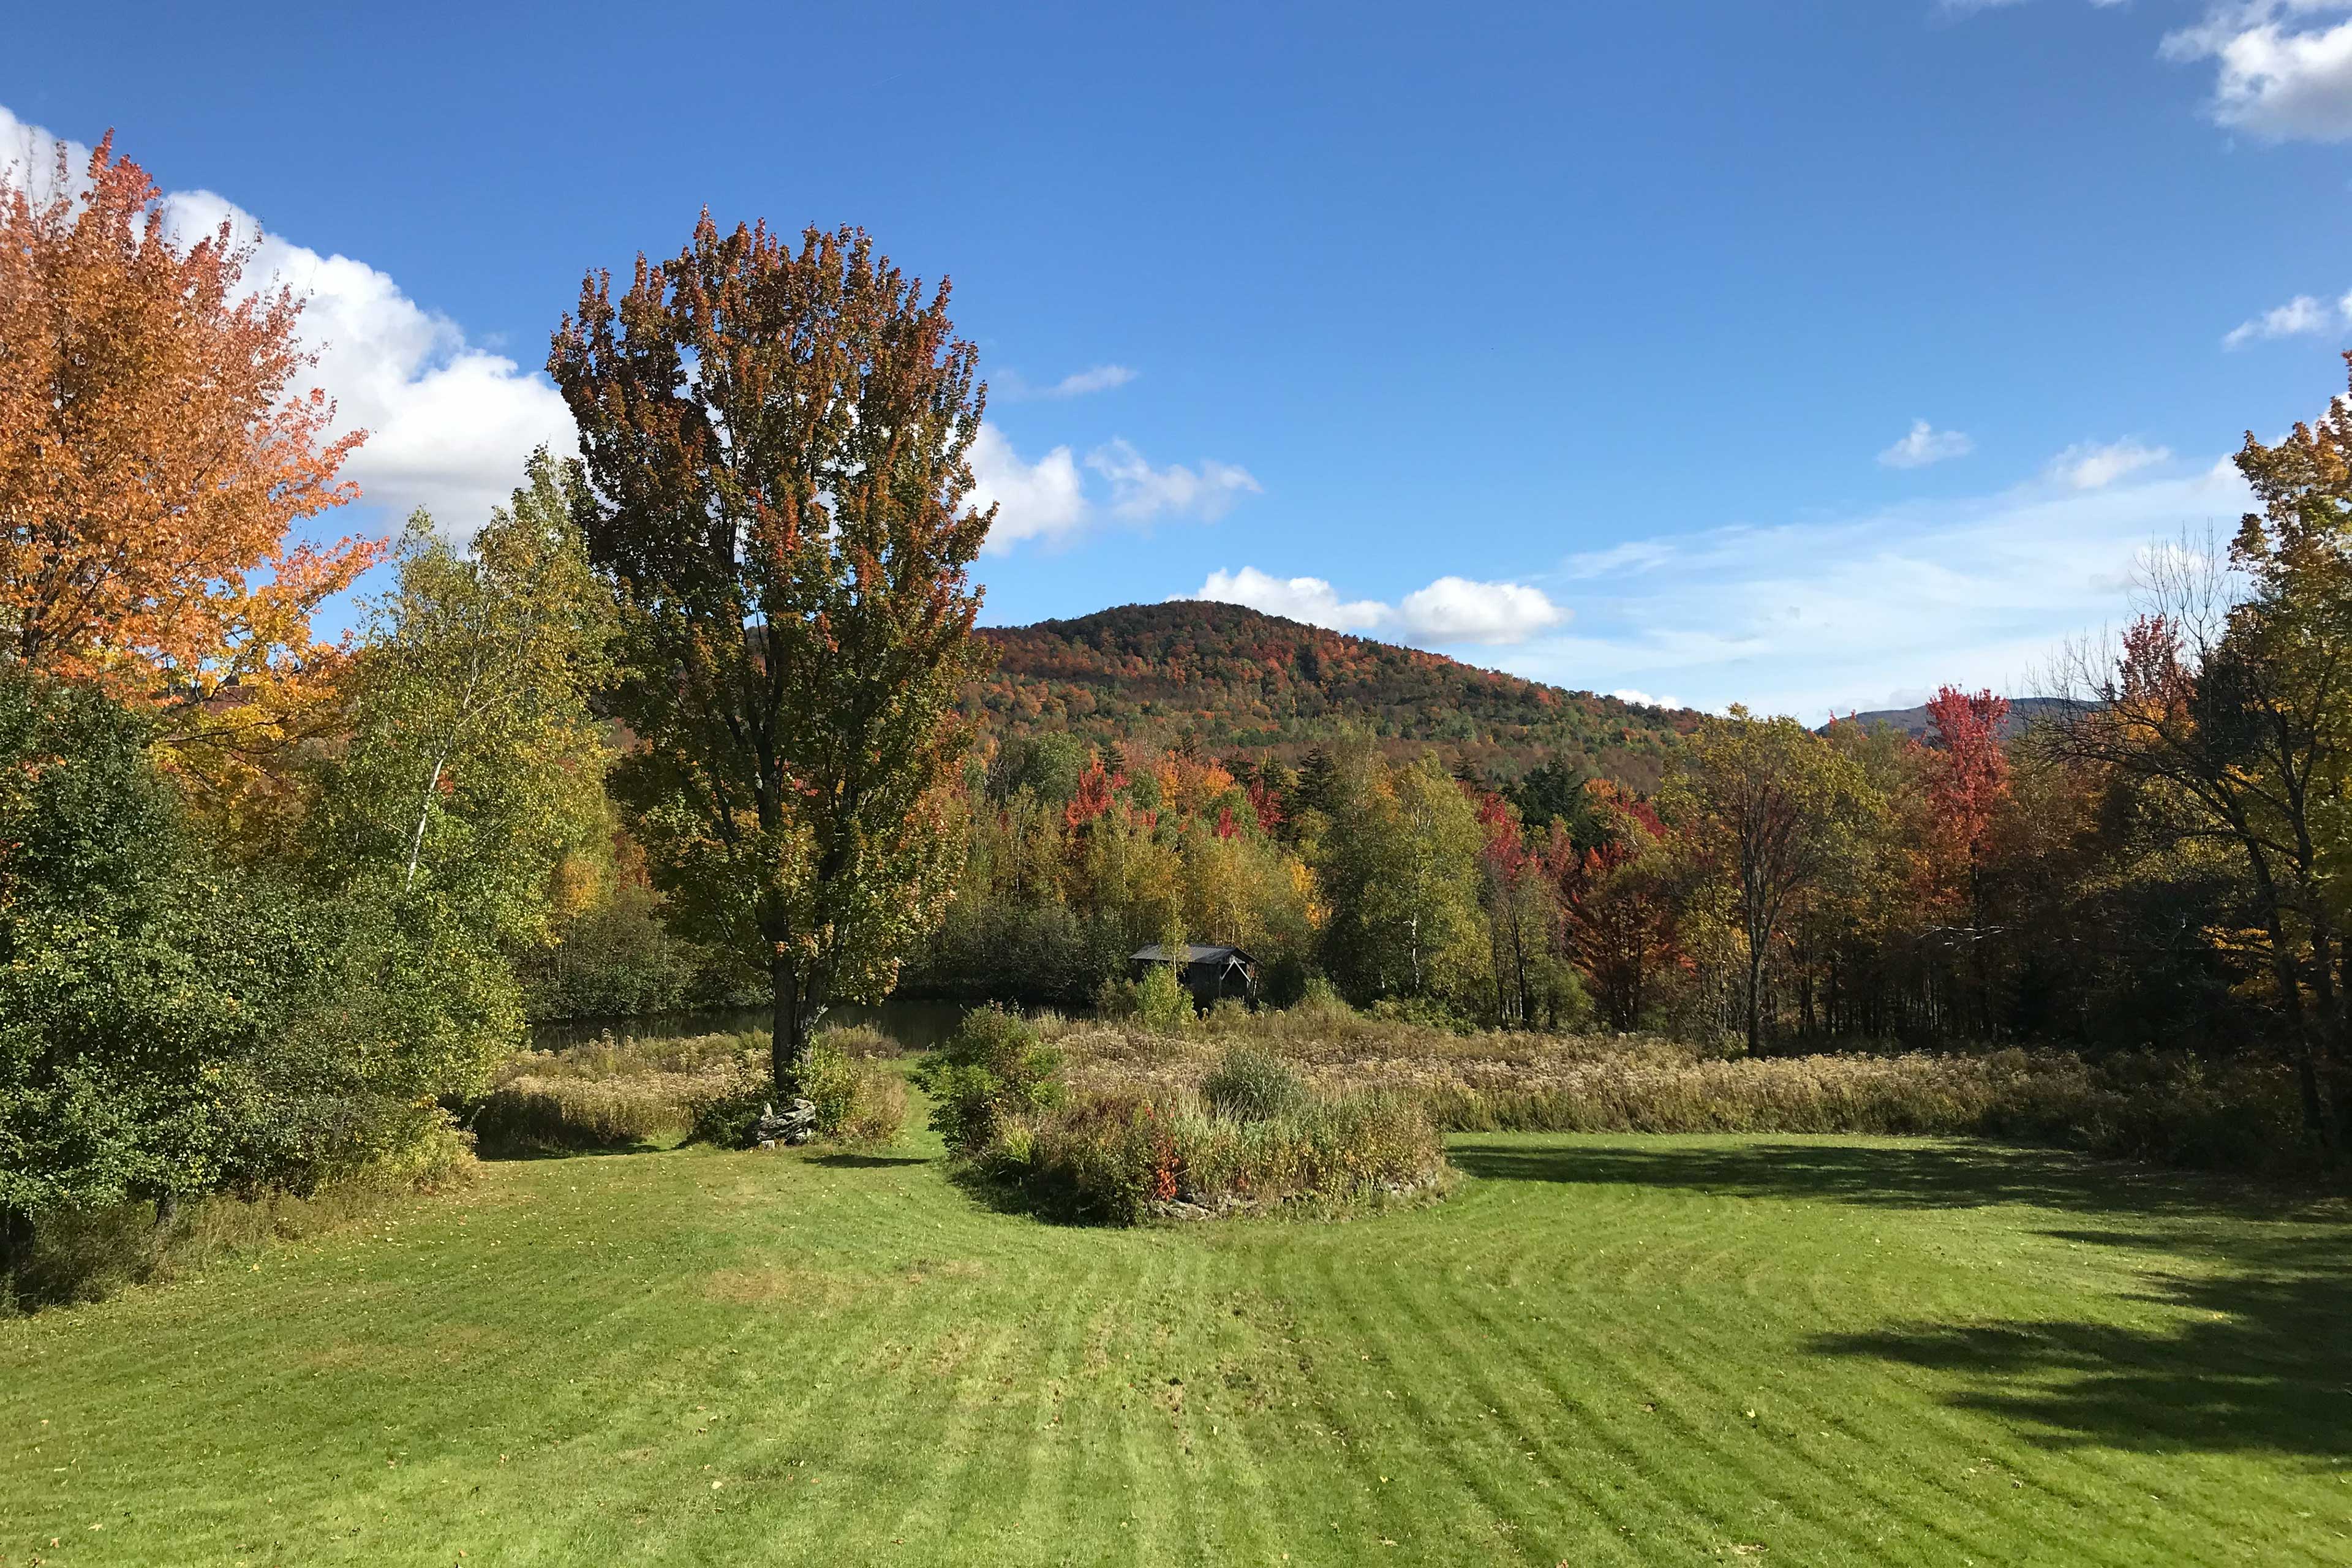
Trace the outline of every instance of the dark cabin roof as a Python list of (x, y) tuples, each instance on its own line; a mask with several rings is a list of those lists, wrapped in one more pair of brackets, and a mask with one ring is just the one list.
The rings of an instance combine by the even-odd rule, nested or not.
[[(1188, 944), (1183, 951), (1183, 962), (1188, 966), (1203, 963), (1222, 963), (1237, 959), (1245, 963), (1255, 963), (1255, 960), (1244, 951), (1233, 946)], [(1133, 953), (1133, 962), (1169, 963), (1171, 959), (1163, 944), (1151, 944)]]

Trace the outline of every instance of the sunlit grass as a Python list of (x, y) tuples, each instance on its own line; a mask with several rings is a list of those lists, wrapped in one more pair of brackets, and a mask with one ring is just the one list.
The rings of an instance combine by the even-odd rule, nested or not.
[(400, 1204), (373, 1223), (241, 1256), (173, 1285), (0, 1324), (0, 1561), (19, 1563), (565, 1563), (646, 1562), (1266, 1563), (2270, 1563), (2352, 1560), (2352, 1222), (2340, 1205), (2251, 1197), (2212, 1184), (1985, 1146), (1844, 1139), (1507, 1136), (1455, 1139), (1465, 1185), (1445, 1204), (1340, 1225), (1253, 1219), (1126, 1231), (1060, 1227), (985, 1207), (949, 1181), (928, 1139), (892, 1157), (677, 1151), (492, 1164), (469, 1193)]

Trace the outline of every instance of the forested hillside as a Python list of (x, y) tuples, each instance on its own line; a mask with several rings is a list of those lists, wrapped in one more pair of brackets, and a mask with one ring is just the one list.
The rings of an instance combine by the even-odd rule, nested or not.
[(1507, 781), (1547, 761), (1648, 789), (1657, 783), (1669, 738), (1694, 726), (1696, 715), (1554, 688), (1418, 650), (1329, 631), (1224, 603), (1182, 601), (1120, 606), (1076, 619), (982, 631), (1001, 658), (994, 672), (970, 690), (967, 706), (1009, 734), (1063, 729), (1098, 744), (1178, 743), (1189, 729), (1203, 752), (1223, 756), (1265, 752), (1290, 762), (1352, 721), (1395, 752), (1433, 745), (1450, 766), (1465, 763), (1482, 775)]

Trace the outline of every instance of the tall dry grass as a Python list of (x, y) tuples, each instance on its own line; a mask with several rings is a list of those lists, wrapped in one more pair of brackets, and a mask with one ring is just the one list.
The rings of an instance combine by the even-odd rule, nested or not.
[(755, 1034), (721, 1034), (671, 1039), (617, 1039), (609, 1033), (595, 1041), (565, 1050), (521, 1052), (503, 1065), (469, 1121), (485, 1152), (512, 1153), (612, 1148), (687, 1132), (711, 1105), (743, 1094), (766, 1076), (767, 1043)]
[(2092, 1062), (2063, 1050), (1823, 1055), (1725, 1059), (1661, 1037), (1489, 1032), (1465, 1035), (1366, 1016), (1330, 1002), (1278, 1012), (1220, 1016), (1178, 1036), (1137, 1027), (1055, 1020), (1044, 1031), (1065, 1057), (1072, 1089), (1082, 1094), (1196, 1092), (1236, 1040), (1281, 1056), (1319, 1094), (1379, 1091), (1412, 1096), (1439, 1127), (1456, 1131), (1793, 1132), (1986, 1136), (2186, 1167), (2254, 1171), (2294, 1169), (2306, 1163), (2293, 1079), (2284, 1065), (2257, 1056), (2218, 1066), (2181, 1055), (2135, 1052)]

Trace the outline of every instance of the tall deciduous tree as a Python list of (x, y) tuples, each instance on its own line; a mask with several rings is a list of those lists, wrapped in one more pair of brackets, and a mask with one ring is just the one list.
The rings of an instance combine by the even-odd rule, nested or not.
[(2010, 704), (1988, 689), (1971, 694), (1947, 685), (1927, 704), (1931, 744), (1926, 754), (1927, 796), (1942, 850), (1959, 865), (1969, 921), (1968, 938), (1971, 974), (1979, 1006), (1978, 1026), (1989, 1037), (1993, 1027), (1991, 989), (1985, 946), (1989, 930), (1986, 871), (1990, 837), (2009, 786), (2010, 768), (2000, 732)]
[(591, 570), (572, 512), (580, 480), (541, 447), (527, 463), (526, 481), (459, 552), (418, 512), (401, 545), (398, 587), (378, 608), (367, 642), (346, 684), (352, 738), (326, 797), (316, 836), (342, 881), (390, 898), (434, 897), (478, 931), (513, 948), (544, 938), (550, 877), (569, 849), (603, 827), (601, 787), (606, 755), (588, 710), (588, 696), (605, 683), (613, 619), (612, 597)]
[(1744, 961), (1745, 1036), (1750, 1053), (1761, 1047), (1767, 974), (1774, 947), (1783, 940), (1800, 902), (1855, 857), (1857, 826), (1880, 805), (1854, 762), (1790, 718), (1758, 720), (1736, 703), (1726, 719), (1709, 721), (1700, 729), (1688, 765), (1670, 795), (1672, 814), (1686, 822), (1696, 848), (1720, 878)]
[(1612, 1026), (1622, 1031), (1640, 1027), (1662, 977), (1675, 959), (1675, 925), (1682, 889), (1676, 887), (1665, 828), (1651, 805), (1607, 780), (1588, 782), (1582, 815), (1602, 826), (1600, 841), (1580, 849), (1559, 819), (1545, 842), (1544, 867), (1560, 889), (1569, 949)]
[(1347, 990), (1367, 1001), (1388, 995), (1475, 997), (1484, 987), (1486, 963), (1479, 855), (1484, 837), (1475, 805), (1431, 752), (1414, 761), (1384, 762), (1368, 742), (1357, 738), (1334, 760), (1328, 819), (1308, 847), (1308, 857), (1332, 912), (1322, 932), (1325, 965)]
[(333, 406), (320, 392), (292, 392), (309, 361), (295, 334), (302, 302), (286, 289), (246, 289), (252, 249), (223, 227), (183, 248), (168, 232), (157, 189), (136, 163), (112, 156), (109, 138), (76, 183), (60, 143), (51, 194), (37, 199), (29, 181), (0, 180), (0, 655), (40, 672), (101, 680), (120, 698), (157, 710), (183, 770), (216, 785), (247, 779), (281, 748), (331, 661), (310, 640), (310, 614), (375, 559), (377, 546), (350, 539), (320, 547), (291, 541), (294, 526), (354, 496), (337, 471), (362, 435), (332, 437)]
[(616, 704), (639, 742), (614, 776), (680, 930), (764, 968), (772, 984), (774, 1072), (788, 1082), (826, 999), (883, 994), (909, 948), (943, 913), (957, 858), (955, 784), (969, 737), (957, 706), (961, 686), (983, 663), (971, 626), (981, 596), (967, 577), (994, 512), (966, 506), (984, 392), (975, 382), (976, 350), (952, 334), (945, 282), (928, 299), (857, 231), (805, 232), (797, 253), (761, 226), (721, 233), (706, 215), (679, 255), (657, 266), (640, 257), (630, 287), (616, 299), (608, 274), (593, 274), (554, 337), (549, 367), (577, 418), (593, 495), (583, 509), (590, 554), (623, 591), (626, 674)]

